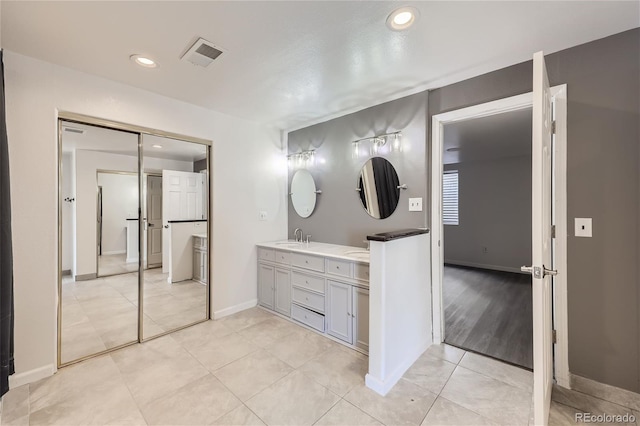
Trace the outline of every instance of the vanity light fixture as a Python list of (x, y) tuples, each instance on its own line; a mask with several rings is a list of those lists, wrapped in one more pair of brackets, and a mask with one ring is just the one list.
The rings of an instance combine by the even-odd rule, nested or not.
[(154, 60), (142, 55), (138, 54), (130, 55), (130, 59), (137, 64), (143, 67), (150, 68), (155, 68), (158, 66), (156, 62)]
[(377, 135), (352, 141), (354, 157), (357, 158), (360, 156), (360, 151), (359, 147), (362, 142), (371, 142), (370, 155), (374, 156), (379, 154), (381, 150), (387, 143), (388, 138), (394, 138), (390, 150), (397, 151), (401, 151), (401, 140), (402, 132), (399, 131)]
[(300, 152), (287, 155), (288, 164), (290, 168), (298, 168), (312, 166), (315, 162), (315, 149), (305, 150)]
[(406, 6), (397, 9), (388, 15), (386, 22), (388, 28), (394, 31), (402, 31), (407, 29), (412, 26), (419, 16), (419, 11), (415, 8), (410, 6)]

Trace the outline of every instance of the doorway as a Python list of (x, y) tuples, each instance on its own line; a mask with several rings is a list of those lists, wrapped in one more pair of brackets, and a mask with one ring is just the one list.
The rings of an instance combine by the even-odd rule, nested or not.
[(521, 266), (522, 271), (530, 272), (535, 278), (532, 288), (533, 352), (533, 410), (536, 423), (546, 424), (551, 396), (552, 378), (561, 386), (569, 386), (567, 318), (566, 273), (567, 229), (566, 192), (566, 144), (567, 90), (565, 85), (549, 88), (542, 51), (534, 55), (533, 92), (515, 96), (439, 114), (432, 117), (431, 184), (431, 245), (433, 334), (434, 343), (441, 343), (446, 339), (443, 303), (444, 251), (444, 238), (442, 186), (444, 173), (443, 154), (445, 125), (452, 123), (533, 107), (532, 114), (532, 266)]
[(162, 241), (162, 231), (163, 227), (162, 220), (163, 215), (162, 210), (162, 175), (148, 174), (146, 181), (147, 194), (146, 199), (146, 215), (147, 237), (146, 241), (147, 253), (147, 269), (159, 268), (162, 267), (162, 256), (163, 252)]
[(533, 370), (532, 275), (521, 272), (520, 267), (529, 263), (531, 258), (531, 216), (532, 184), (531, 154), (532, 108), (522, 109), (444, 124), (442, 195), (443, 205), (443, 275), (444, 343), (485, 355), (529, 370)]

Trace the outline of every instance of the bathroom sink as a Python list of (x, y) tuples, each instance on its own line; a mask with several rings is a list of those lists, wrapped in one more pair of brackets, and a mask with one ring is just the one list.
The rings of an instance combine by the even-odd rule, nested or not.
[(344, 252), (344, 255), (355, 257), (369, 257), (369, 251), (363, 250), (354, 250), (350, 251)]
[(297, 247), (302, 245), (304, 243), (296, 242), (277, 242), (274, 244), (279, 245), (280, 245), (288, 247)]

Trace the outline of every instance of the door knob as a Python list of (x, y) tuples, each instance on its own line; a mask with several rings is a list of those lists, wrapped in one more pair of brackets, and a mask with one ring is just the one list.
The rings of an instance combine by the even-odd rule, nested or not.
[(152, 223), (148, 223), (149, 228), (150, 227), (154, 227), (155, 225)]
[(550, 270), (545, 267), (529, 266), (531, 267), (526, 266), (522, 266), (520, 271), (527, 273), (532, 274), (535, 279), (541, 279), (545, 276), (549, 275), (554, 276), (558, 273), (556, 270)]
[(555, 276), (558, 274), (557, 270), (555, 270), (547, 269), (543, 264), (543, 272), (544, 276), (548, 275)]

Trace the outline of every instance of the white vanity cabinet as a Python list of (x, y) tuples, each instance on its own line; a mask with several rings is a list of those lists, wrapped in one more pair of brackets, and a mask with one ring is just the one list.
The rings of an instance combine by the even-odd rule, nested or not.
[(289, 269), (276, 266), (276, 260), (280, 263), (287, 265), (288, 261), (288, 253), (259, 249), (258, 280), (258, 301), (261, 306), (278, 312), (286, 316), (290, 316), (291, 312), (291, 282), (290, 277), (291, 273)]
[(206, 284), (207, 280), (208, 270), (207, 241), (206, 235), (193, 235), (193, 280), (201, 283)]
[(293, 249), (273, 248), (275, 243), (258, 247), (258, 302), (260, 306), (277, 312), (282, 315), (341, 341), (364, 352), (368, 352), (369, 336), (369, 293), (368, 289), (369, 265), (362, 261), (343, 259), (316, 252), (311, 253)]
[(328, 292), (327, 297), (327, 333), (363, 350), (368, 352), (369, 342), (369, 290), (367, 289), (339, 282), (328, 280), (327, 285)]

